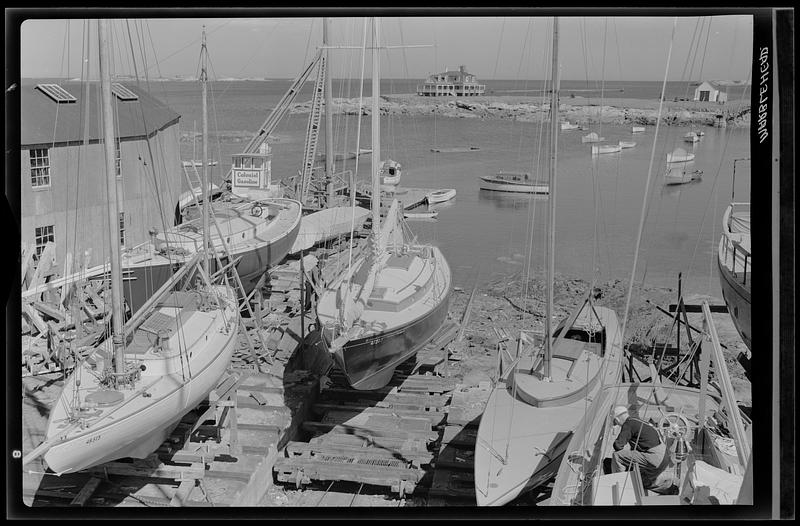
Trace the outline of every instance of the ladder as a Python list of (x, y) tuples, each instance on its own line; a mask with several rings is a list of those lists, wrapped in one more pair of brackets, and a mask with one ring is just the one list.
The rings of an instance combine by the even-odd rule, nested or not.
[(261, 144), (266, 140), (289, 109), (315, 65), (321, 60), (322, 53), (320, 50), (315, 57), (302, 73), (298, 76), (253, 138), (248, 144), (242, 153), (252, 153), (256, 152)]
[(315, 161), (317, 142), (319, 134), (319, 128), (321, 120), (321, 113), (324, 95), (324, 85), (326, 70), (326, 63), (323, 56), (319, 61), (317, 76), (307, 128), (302, 171), (300, 201), (305, 203), (311, 183), (312, 174)]

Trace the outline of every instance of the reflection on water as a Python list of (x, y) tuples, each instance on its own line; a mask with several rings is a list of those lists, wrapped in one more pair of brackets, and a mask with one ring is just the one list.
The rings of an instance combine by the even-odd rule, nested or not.
[(479, 200), (490, 202), (499, 208), (508, 209), (515, 209), (526, 208), (528, 204), (534, 201), (548, 201), (548, 195), (505, 192), (495, 191), (479, 189)]
[(690, 187), (694, 187), (694, 185), (700, 184), (703, 178), (699, 177), (686, 183), (680, 184), (663, 184), (661, 188), (661, 196), (665, 197), (675, 198), (680, 197), (682, 189), (686, 189), (687, 192), (693, 191)]

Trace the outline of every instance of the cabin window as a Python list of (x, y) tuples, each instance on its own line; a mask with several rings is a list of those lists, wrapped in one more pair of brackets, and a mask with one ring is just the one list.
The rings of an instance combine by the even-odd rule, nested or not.
[(259, 170), (262, 168), (263, 164), (263, 159), (257, 158), (253, 158), (252, 161), (252, 165), (253, 169), (255, 169)]
[(120, 211), (119, 216), (119, 230), (120, 242), (121, 246), (125, 246), (125, 213)]
[(121, 147), (119, 138), (115, 138), (115, 168), (117, 177), (121, 177)]
[(50, 187), (50, 174), (49, 151), (47, 148), (29, 149), (30, 158), (31, 176), (31, 183), (33, 188)]
[(241, 168), (242, 166), (242, 162), (241, 158), (237, 158), (239, 157), (235, 158), (233, 164), (234, 168)]
[(243, 168), (247, 169), (251, 168), (251, 158), (246, 158), (248, 157), (244, 158), (243, 159)]
[(54, 242), (54, 225), (46, 225), (48, 226), (36, 227), (35, 230), (35, 253), (38, 260), (45, 247), (48, 242)]

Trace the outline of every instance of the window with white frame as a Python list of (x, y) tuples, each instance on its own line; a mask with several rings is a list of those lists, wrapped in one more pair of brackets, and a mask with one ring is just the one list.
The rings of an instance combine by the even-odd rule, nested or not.
[(29, 150), (31, 173), (31, 183), (33, 188), (46, 187), (50, 187), (50, 172), (49, 151), (45, 148), (35, 148)]
[(125, 213), (120, 211), (119, 216), (119, 230), (120, 242), (121, 246), (125, 246)]
[(115, 168), (117, 177), (121, 177), (121, 147), (119, 138), (115, 138)]
[(54, 225), (46, 225), (48, 226), (36, 227), (35, 230), (35, 253), (37, 258), (40, 256), (48, 242), (54, 242)]

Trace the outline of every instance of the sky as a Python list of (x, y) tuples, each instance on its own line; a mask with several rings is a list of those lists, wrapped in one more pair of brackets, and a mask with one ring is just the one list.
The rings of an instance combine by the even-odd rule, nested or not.
[[(667, 80), (749, 80), (752, 63), (752, 17), (746, 14), (704, 17), (559, 17), (559, 63), (563, 80), (663, 80), (671, 41), (673, 44)], [(118, 75), (133, 74), (135, 62), (140, 78), (146, 68), (148, 77), (195, 77), (198, 73), (202, 27), (206, 26), (211, 79), (240, 78), (294, 78), (303, 70), (322, 41), (322, 18), (157, 18), (145, 19), (111, 20), (113, 71)], [(418, 79), (462, 64), (481, 81), (493, 79), (540, 79), (549, 77), (552, 17), (426, 17), (381, 17), (381, 46), (428, 46), (387, 49), (381, 54), (382, 77)], [(20, 31), (21, 72), (23, 78), (58, 77), (80, 77), (83, 58), (82, 42), (89, 26), (90, 49), (96, 49), (96, 21), (31, 19), (23, 22)], [(353, 77), (360, 73), (364, 18), (332, 18), (329, 40), (330, 46), (352, 46), (360, 49), (332, 49), (331, 70), (336, 78)], [(97, 78), (96, 51), (90, 54), (90, 78)], [(367, 56), (365, 70), (370, 71), (370, 61)]]

